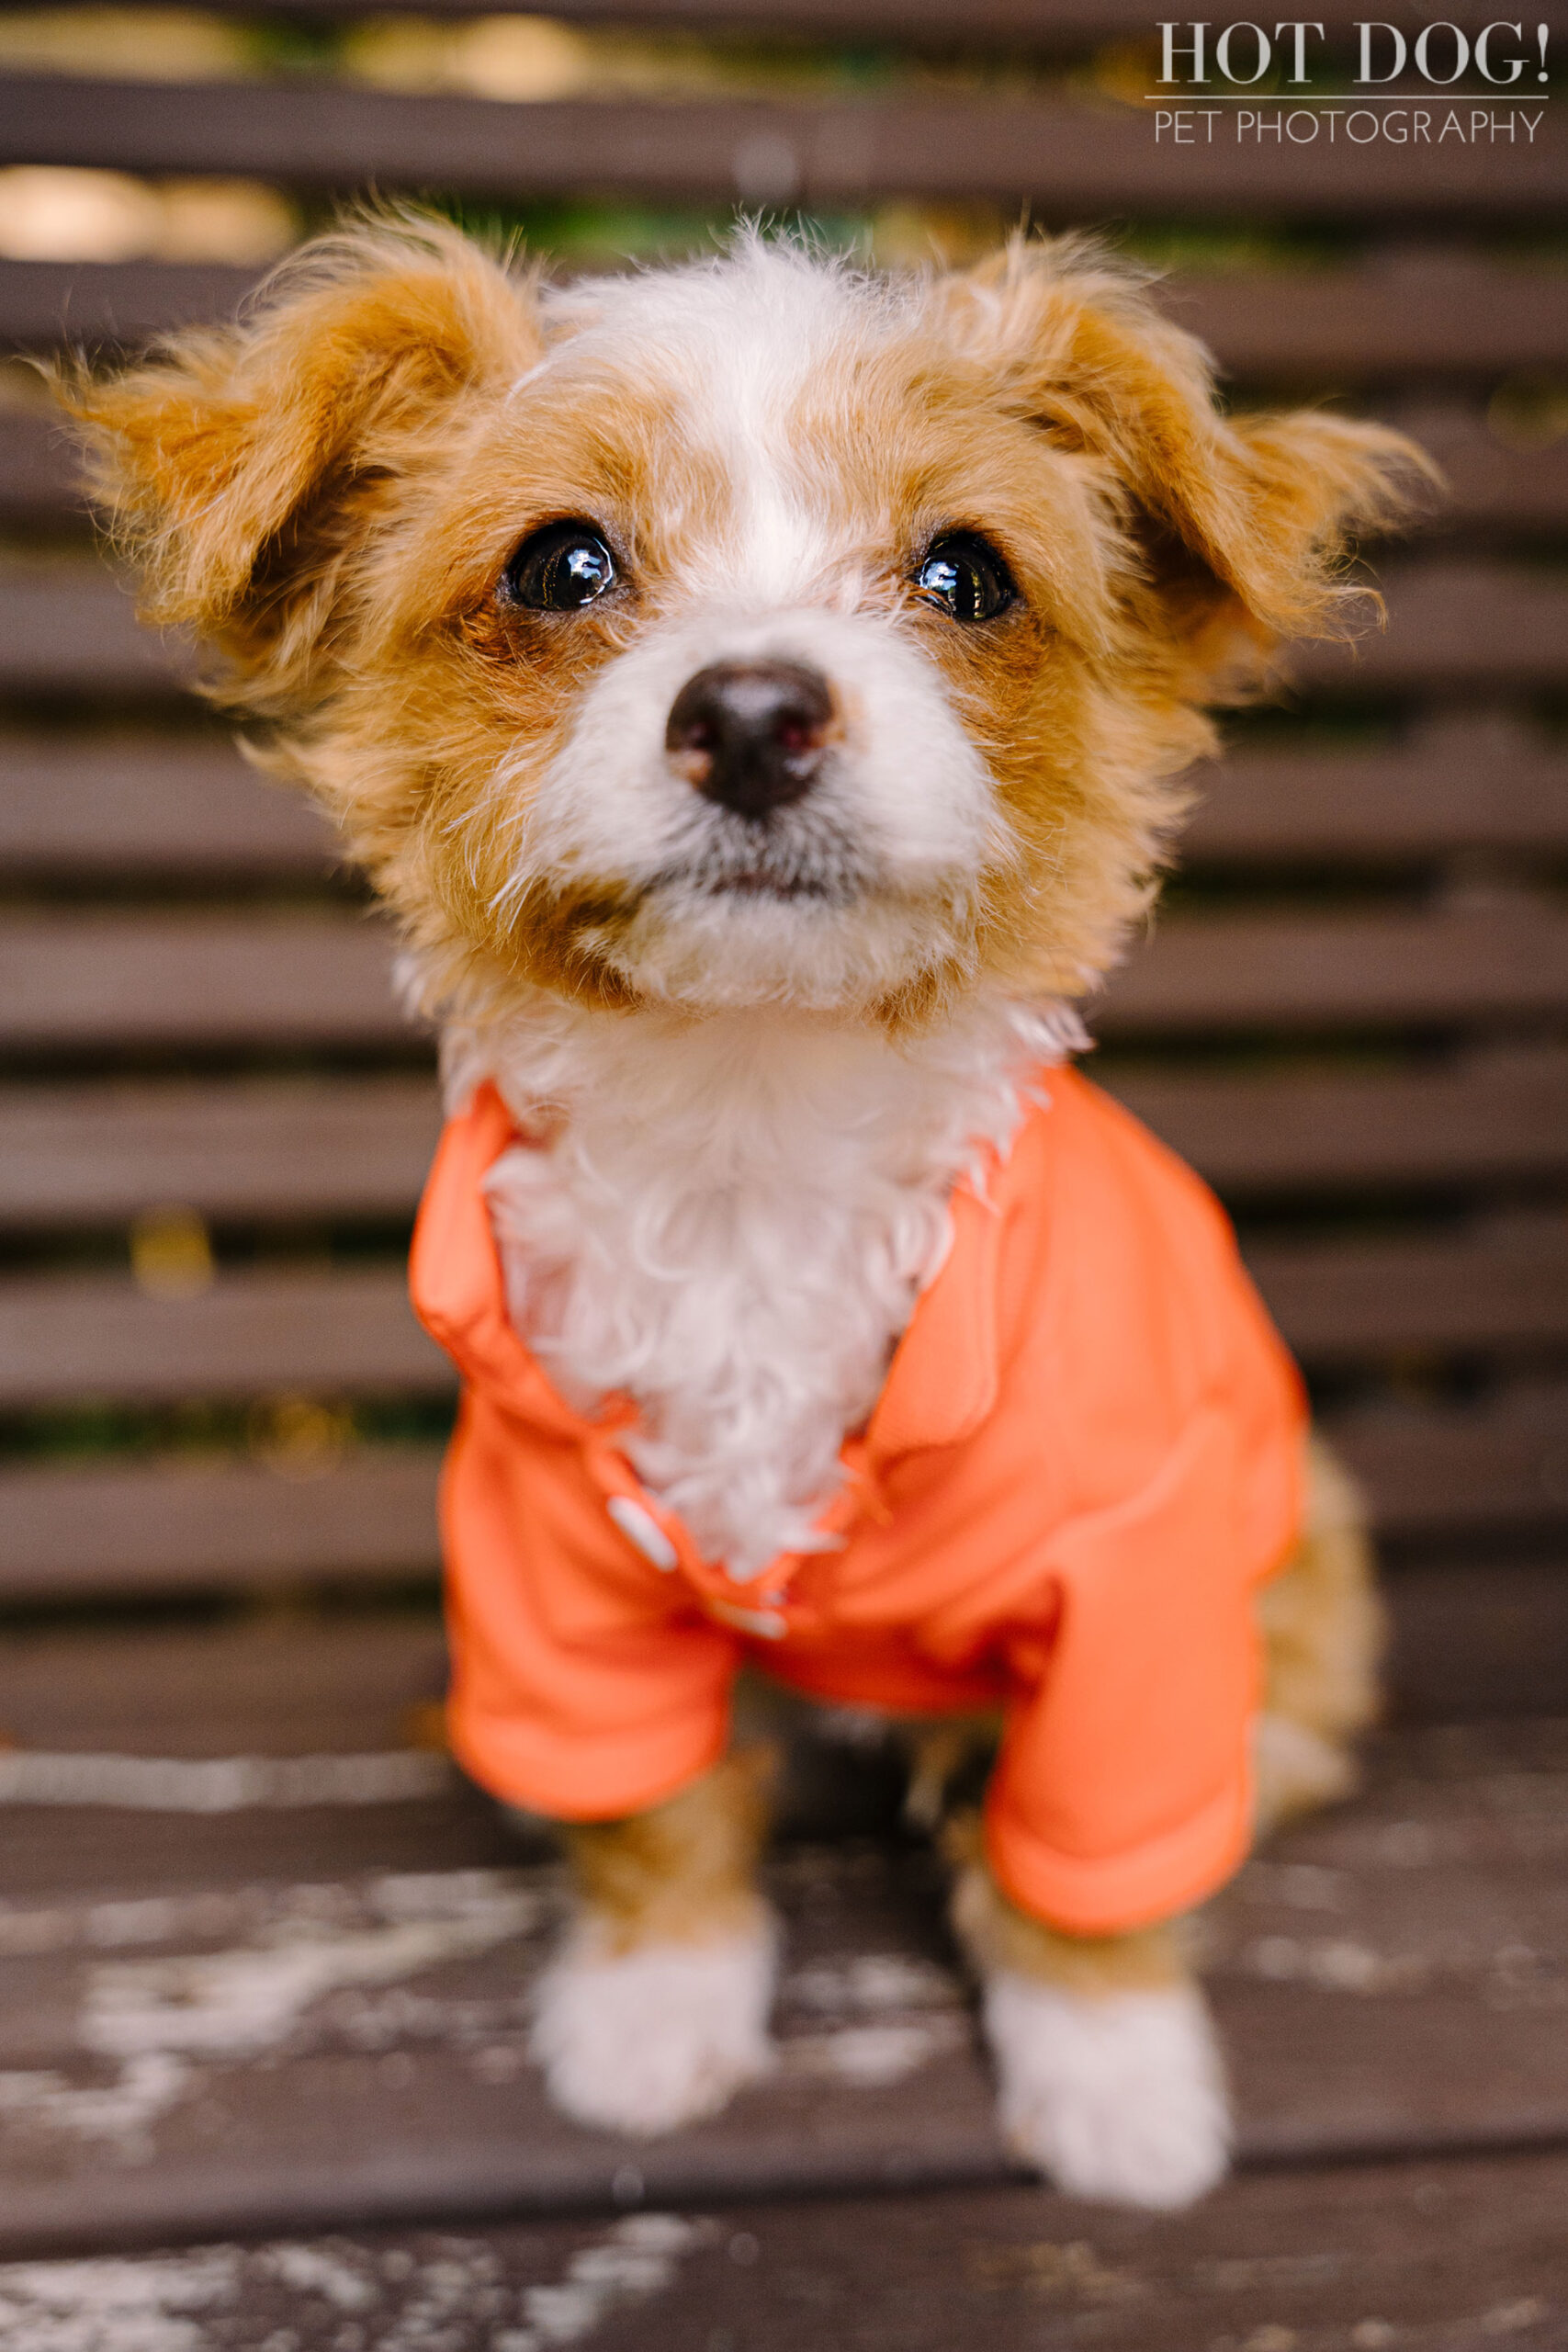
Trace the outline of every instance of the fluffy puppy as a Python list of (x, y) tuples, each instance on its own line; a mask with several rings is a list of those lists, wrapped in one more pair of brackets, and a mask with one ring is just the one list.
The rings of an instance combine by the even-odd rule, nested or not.
[[(1229, 2132), (1221, 2068), (1173, 1919), (1235, 1865), (1253, 1801), (1268, 1819), (1347, 1785), (1346, 1741), (1371, 1711), (1376, 1622), (1354, 1502), (1324, 1465), (1300, 1517), (1298, 1397), (1202, 1188), (1062, 1064), (1080, 1036), (1072, 1015), (1145, 908), (1213, 705), (1253, 689), (1278, 639), (1336, 625), (1348, 531), (1389, 520), (1415, 453), (1390, 433), (1318, 413), (1224, 416), (1203, 353), (1089, 244), (1018, 240), (975, 271), (887, 279), (747, 232), (718, 260), (557, 288), (498, 265), (439, 223), (371, 219), (287, 265), (239, 326), (187, 336), (118, 379), (67, 386), (153, 622), (193, 628), (211, 657), (211, 693), (253, 721), (253, 752), (327, 808), (403, 927), (412, 993), (443, 1028), (452, 1121), (416, 1242), (415, 1289), (468, 1384), (446, 1503), (459, 1754), (497, 1792), (569, 1823), (580, 1911), (542, 1992), (536, 2046), (558, 2102), (587, 2121), (647, 2133), (711, 2110), (767, 2064), (774, 1933), (751, 1876), (766, 1809), (756, 1759), (725, 1751), (728, 1680), (748, 1654), (817, 1696), (911, 1713), (999, 1708), (1009, 1725), (984, 1825), (962, 1840), (953, 1918), (976, 1967), (1011, 2140), (1066, 2189), (1162, 2206), (1198, 2195), (1224, 2171)], [(1253, 1611), (1261, 1595), (1269, 1681), (1260, 1707)]]

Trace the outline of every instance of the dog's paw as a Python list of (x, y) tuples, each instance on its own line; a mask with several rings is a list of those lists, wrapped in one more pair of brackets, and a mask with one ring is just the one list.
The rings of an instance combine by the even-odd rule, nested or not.
[(649, 2138), (718, 2111), (739, 2086), (770, 2070), (774, 2059), (766, 2029), (774, 1984), (776, 1938), (771, 1920), (749, 1932), (706, 1943), (650, 1943), (624, 1953), (608, 1951), (592, 1928), (578, 1928), (539, 1982), (531, 2045), (556, 2105), (581, 2123)]
[(1175, 2209), (1189, 2204), (1217, 2184), (1227, 2168), (1231, 2132), (1222, 2067), (1211, 2023), (1201, 1995), (1192, 1986), (1088, 1996), (999, 1971), (985, 1985), (984, 2017), (999, 2078), (999, 2119), (1013, 2149), (1070, 2195), (1155, 2209)]

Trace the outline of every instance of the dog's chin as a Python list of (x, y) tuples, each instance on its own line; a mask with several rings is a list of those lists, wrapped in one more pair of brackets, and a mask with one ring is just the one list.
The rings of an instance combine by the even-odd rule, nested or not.
[(610, 961), (634, 995), (699, 1012), (770, 1005), (861, 1018), (918, 985), (936, 964), (953, 961), (955, 924), (952, 903), (897, 894), (847, 876), (781, 871), (770, 863), (736, 864), (720, 876), (666, 876), (647, 891), (635, 917), (614, 942)]

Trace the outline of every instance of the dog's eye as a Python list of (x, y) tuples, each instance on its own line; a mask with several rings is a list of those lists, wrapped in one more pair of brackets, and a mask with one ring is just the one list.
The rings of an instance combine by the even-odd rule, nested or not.
[(939, 605), (956, 620), (965, 623), (985, 622), (997, 616), (1016, 600), (1017, 590), (1003, 559), (985, 540), (971, 533), (955, 533), (938, 538), (926, 553), (916, 574), (916, 584), (925, 600)]
[(502, 592), (508, 600), (535, 610), (560, 612), (578, 611), (614, 586), (617, 576), (615, 560), (602, 535), (592, 523), (571, 520), (550, 525), (530, 536), (516, 551), (502, 576)]

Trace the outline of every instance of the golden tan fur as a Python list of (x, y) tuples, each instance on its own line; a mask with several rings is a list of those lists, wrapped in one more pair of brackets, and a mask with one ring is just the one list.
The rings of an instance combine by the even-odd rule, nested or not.
[[(216, 657), (213, 695), (265, 723), (257, 752), (322, 800), (423, 954), (432, 996), (468, 1011), (525, 980), (611, 1006), (636, 1001), (614, 954), (636, 894), (613, 870), (519, 899), (505, 889), (530, 787), (560, 750), (587, 678), (664, 616), (723, 539), (744, 484), (671, 369), (594, 358), (574, 388), (570, 311), (547, 329), (564, 373), (547, 399), (529, 392), (547, 336), (534, 280), (506, 272), (443, 224), (385, 219), (306, 250), (237, 327), (187, 336), (121, 377), (67, 385), (118, 538), (141, 571), (148, 617), (193, 630)], [(928, 1022), (979, 978), (1034, 992), (1078, 993), (1114, 959), (1187, 798), (1175, 778), (1213, 740), (1202, 706), (1253, 691), (1278, 636), (1337, 625), (1348, 532), (1387, 517), (1420, 459), (1397, 435), (1315, 413), (1224, 419), (1199, 345), (1158, 316), (1142, 286), (1075, 243), (1019, 240), (977, 270), (908, 283), (896, 311), (813, 370), (787, 423), (794, 494), (833, 514), (840, 570), (864, 609), (897, 616), (942, 668), (1011, 820), (1010, 856), (983, 876), (958, 931), (866, 1009), (895, 1028)], [(631, 556), (636, 593), (561, 627), (497, 605), (496, 580), (526, 528), (584, 512), (604, 519)], [(933, 529), (984, 523), (1024, 593), (996, 628), (958, 632), (908, 596), (908, 571)]]

